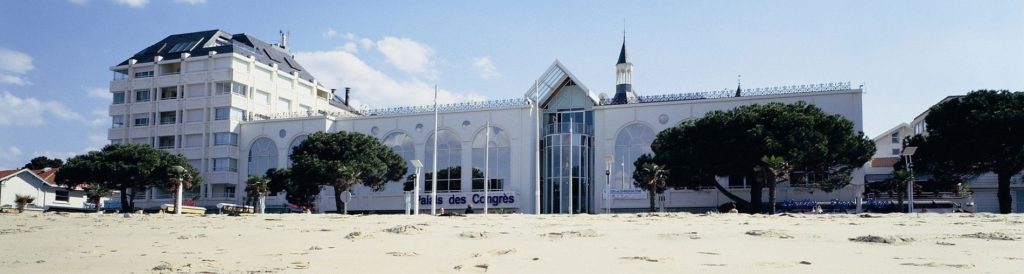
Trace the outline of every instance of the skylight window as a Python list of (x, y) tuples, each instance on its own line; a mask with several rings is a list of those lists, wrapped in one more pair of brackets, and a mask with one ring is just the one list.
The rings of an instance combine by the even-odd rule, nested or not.
[(178, 43), (170, 49), (169, 53), (174, 53), (179, 52), (190, 51), (203, 40), (201, 39), (199, 40), (187, 41)]

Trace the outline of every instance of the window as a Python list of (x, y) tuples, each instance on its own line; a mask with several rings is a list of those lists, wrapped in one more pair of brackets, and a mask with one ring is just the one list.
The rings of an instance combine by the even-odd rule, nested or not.
[(168, 75), (179, 74), (181, 70), (181, 63), (170, 63), (166, 64), (161, 64), (160, 67), (161, 75)]
[(154, 72), (151, 70), (147, 71), (139, 71), (134, 73), (134, 78), (145, 78), (152, 77), (154, 76)]
[[(437, 159), (436, 169), (438, 174), (437, 183), (437, 188), (439, 192), (457, 192), (461, 190), (461, 142), (455, 134), (449, 130), (439, 130), (437, 136), (438, 136)], [(431, 146), (427, 146), (425, 153), (426, 162), (424, 168), (434, 169), (434, 151)], [(424, 178), (424, 189), (429, 193), (434, 175), (430, 172), (426, 172)], [(428, 144), (433, 144), (435, 136), (431, 136), (426, 142)]]
[[(288, 156), (285, 158), (287, 166), (292, 166), (292, 161), (290, 157), (293, 149), (297, 147), (308, 138), (308, 135), (300, 135), (294, 138), (290, 144), (287, 152)], [(405, 152), (400, 152), (396, 149), (396, 153), (401, 153), (399, 154), (404, 156), (402, 157), (406, 157), (406, 154), (401, 154)], [(410, 158), (404, 158), (407, 159), (413, 159), (409, 156)], [(390, 143), (384, 142), (386, 145)], [(393, 148), (395, 146), (388, 145)], [(410, 151), (409, 155), (413, 155)], [(407, 149), (411, 149), (411, 147)]]
[(202, 166), (201, 168), (202, 163), (202, 159), (189, 159), (187, 160), (189, 164), (190, 165), (198, 171), (203, 171)]
[(213, 158), (213, 166), (212, 171), (222, 171), (237, 172), (237, 159), (231, 158)]
[(244, 97), (247, 96), (248, 86), (243, 84), (235, 83), (233, 83), (231, 87), (231, 92), (240, 95)]
[(173, 149), (175, 146), (175, 136), (160, 136), (158, 139), (158, 148), (163, 149)]
[(221, 95), (230, 93), (234, 93), (243, 96), (247, 96), (248, 86), (243, 84), (231, 82), (220, 82), (215, 84), (215, 95)]
[(122, 139), (112, 139), (111, 141), (110, 139), (110, 144), (121, 144), (125, 141)]
[(479, 132), (473, 142), (472, 159), (473, 163), (472, 182), (472, 191), (484, 191), (484, 177), (487, 176), (488, 185), (488, 189), (492, 191), (503, 189), (503, 183), (510, 178), (511, 171), (510, 142), (508, 136), (502, 129), (491, 126), (488, 131), (483, 131)]
[(891, 152), (893, 156), (894, 155), (899, 155), (900, 153), (900, 148), (893, 148)]
[(214, 133), (214, 145), (223, 145), (238, 146), (238, 133), (222, 132), (219, 133)]
[(230, 111), (230, 118), (234, 120), (244, 120), (246, 114), (245, 110), (244, 110), (237, 108), (231, 108)]
[(265, 91), (257, 89), (254, 93), (253, 100), (254, 101), (258, 103), (263, 104), (269, 105), (270, 103), (270, 98), (269, 94)]
[(207, 85), (205, 84), (192, 84), (187, 86), (186, 85), (187, 96), (190, 98), (199, 97), (203, 97), (207, 96), (206, 89), (207, 91)]
[(112, 118), (112, 128), (120, 128), (124, 127), (124, 115), (113, 115)]
[(125, 103), (125, 92), (121, 91), (119, 91), (113, 93), (113, 100), (112, 104), (121, 104)]
[(204, 121), (205, 116), (204, 109), (190, 109), (185, 111), (185, 119), (184, 119), (186, 123), (200, 122)]
[(114, 71), (113, 80), (123, 80), (128, 78), (128, 70), (126, 69), (122, 69), (124, 70), (116, 70)]
[(892, 133), (891, 138), (891, 143), (895, 144), (899, 144), (900, 143), (899, 138), (899, 134), (897, 131), (896, 133)]
[(265, 137), (261, 137), (254, 142), (249, 151), (248, 158), (248, 173), (254, 175), (261, 175), (266, 173), (266, 171), (272, 168), (277, 168), (277, 164), (278, 152), (276, 144), (270, 139)]
[(170, 124), (175, 124), (176, 122), (176, 111), (169, 111), (165, 112), (161, 112), (159, 113), (160, 119), (160, 123), (161, 125)]
[(290, 100), (283, 98), (279, 98), (277, 106), (277, 112), (290, 112), (291, 110), (290, 104), (291, 102)]
[(150, 90), (146, 89), (138, 89), (140, 90), (135, 90), (135, 102), (146, 102), (150, 101)]
[(214, 87), (215, 95), (220, 95), (227, 94), (232, 91), (231, 90), (231, 83), (229, 82), (219, 82), (214, 84)]
[(178, 98), (178, 90), (177, 86), (173, 86), (171, 87), (164, 87), (160, 88), (160, 99), (163, 100), (174, 99)]
[(655, 137), (655, 132), (643, 124), (635, 123), (622, 129), (616, 137), (615, 146), (614, 162), (611, 171), (612, 189), (636, 189), (633, 183), (632, 175), (635, 168), (633, 162), (643, 154), (654, 154), (650, 147)]
[(149, 124), (149, 114), (147, 113), (145, 114), (136, 114), (134, 120), (133, 126), (148, 126)]
[(146, 137), (142, 137), (140, 138), (133, 138), (131, 141), (132, 144), (136, 144), (151, 145), (150, 140), (150, 138)]
[(202, 147), (203, 145), (203, 134), (190, 134), (184, 136), (184, 143), (181, 145), (184, 147)]
[(69, 191), (67, 190), (56, 190), (55, 193), (55, 200), (59, 202), (68, 202), (69, 200)]
[(230, 108), (228, 107), (219, 107), (214, 109), (214, 115), (213, 120), (226, 120), (230, 118)]
[(304, 113), (308, 113), (312, 110), (311, 107), (301, 104), (299, 106), (299, 111)]

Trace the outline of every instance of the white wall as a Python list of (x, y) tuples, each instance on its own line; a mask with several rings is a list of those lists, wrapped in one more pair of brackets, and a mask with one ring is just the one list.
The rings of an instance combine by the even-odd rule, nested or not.
[(84, 192), (80, 191), (69, 191), (69, 200), (65, 202), (55, 200), (55, 194), (56, 188), (46, 184), (37, 177), (33, 175), (28, 172), (22, 172), (2, 182), (2, 190), (0, 190), (0, 205), (6, 205), (15, 206), (16, 195), (30, 195), (36, 199), (31, 203), (39, 207), (55, 206), (79, 208), (83, 207), (86, 200)]

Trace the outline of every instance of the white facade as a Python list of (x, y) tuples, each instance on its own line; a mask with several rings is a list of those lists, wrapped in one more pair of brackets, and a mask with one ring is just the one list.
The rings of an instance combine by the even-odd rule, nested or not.
[[(185, 196), (198, 197), (201, 205), (211, 205), (221, 202), (236, 202), (245, 188), (237, 184), (245, 181), (244, 170), (239, 170), (239, 166), (244, 166), (247, 158), (240, 146), (249, 147), (240, 142), (241, 124), (248, 121), (294, 116), (304, 116), (319, 112), (343, 112), (332, 100), (333, 93), (316, 81), (301, 78), (297, 72), (288, 73), (279, 67), (289, 65), (282, 60), (266, 63), (258, 61), (257, 54), (288, 55), (282, 46), (253, 43), (264, 47), (249, 48), (236, 42), (211, 41), (206, 44), (212, 48), (235, 46), (236, 51), (221, 53), (210, 51), (205, 55), (195, 56), (185, 52), (152, 57), (152, 62), (140, 62), (134, 59), (110, 68), (116, 74), (109, 87), (114, 98), (109, 110), (113, 124), (107, 135), (111, 143), (138, 143), (151, 145), (174, 154), (181, 154), (195, 167), (202, 172), (204, 181), (199, 190)], [(143, 206), (157, 205), (172, 198), (173, 194), (154, 187), (139, 197), (136, 202)], [(206, 39), (219, 38), (227, 34), (219, 31)]]
[(28, 195), (35, 198), (32, 204), (25, 208), (36, 208), (42, 210), (52, 207), (58, 207), (80, 209), (85, 209), (86, 197), (84, 191), (78, 190), (72, 190), (52, 184), (39, 176), (32, 170), (23, 169), (0, 178), (0, 207), (9, 208), (14, 208), (16, 195)]
[[(600, 98), (556, 60), (525, 95), (514, 99), (440, 106), (438, 128), (439, 206), (448, 209), (483, 208), (483, 177), (488, 177), (490, 208), (513, 212), (538, 213), (601, 212), (639, 210), (647, 208), (647, 194), (632, 185), (633, 161), (641, 154), (649, 152), (656, 133), (714, 110), (727, 110), (744, 105), (773, 102), (791, 103), (805, 102), (853, 121), (855, 131), (862, 129), (862, 91), (845, 84), (795, 86), (744, 90), (742, 96), (728, 90), (703, 93), (636, 96), (631, 87), (632, 64), (627, 62), (624, 46), (617, 67), (617, 98)], [(183, 155), (203, 172), (204, 183), (198, 193), (199, 205), (208, 206), (221, 202), (242, 203), (245, 180), (249, 175), (261, 175), (269, 168), (287, 168), (289, 151), (312, 132), (359, 132), (376, 137), (408, 160), (420, 160), (425, 165), (420, 177), (434, 173), (433, 153), (434, 115), (432, 106), (404, 107), (366, 111), (355, 115), (331, 104), (329, 93), (317, 83), (298, 78), (296, 74), (284, 74), (242, 53), (212, 53), (202, 56), (186, 56), (176, 59), (154, 58), (155, 63), (130, 62), (110, 69), (128, 76), (111, 82), (111, 92), (126, 92), (119, 104), (117, 95), (110, 111), (115, 123), (109, 134), (112, 143), (147, 143)], [(400, 212), (407, 206), (401, 182), (391, 182), (379, 193), (364, 187), (354, 189), (349, 211)], [(715, 190), (668, 190), (660, 206), (673, 210), (703, 210), (729, 201)], [(858, 195), (853, 186), (830, 193), (781, 185), (778, 190), (778, 201), (804, 199), (853, 201)], [(172, 195), (153, 188), (137, 204), (146, 207), (165, 203)], [(135, 117), (159, 121), (165, 111), (181, 118), (167, 124), (134, 125)], [(421, 192), (416, 195), (423, 211), (429, 211), (430, 181), (421, 180)], [(317, 210), (334, 211), (333, 191), (326, 189), (320, 195)], [(159, 97), (167, 87), (175, 87), (182, 95), (167, 99)], [(286, 205), (282, 194), (267, 198), (269, 207)], [(216, 109), (229, 107), (240, 113), (218, 118)], [(135, 90), (151, 91), (151, 100), (139, 102)], [(216, 133), (234, 134), (226, 145), (217, 143)], [(863, 185), (863, 174), (858, 170), (852, 185)], [(732, 189), (736, 195), (750, 197), (742, 186)], [(164, 68), (181, 68), (179, 72), (167, 73)], [(232, 83), (225, 93), (219, 83)], [(243, 92), (233, 92), (238, 84), (244, 85)], [(606, 167), (605, 159), (611, 159), (611, 168)]]

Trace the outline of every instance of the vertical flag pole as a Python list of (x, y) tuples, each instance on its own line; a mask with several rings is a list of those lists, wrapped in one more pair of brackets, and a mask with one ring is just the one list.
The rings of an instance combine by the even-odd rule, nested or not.
[(574, 114), (570, 114), (569, 131), (569, 169), (568, 167), (569, 173), (569, 196), (568, 202), (570, 215), (574, 213), (574, 207), (573, 200), (574, 196), (573, 189), (573, 161), (574, 156), (573, 141), (574, 137), (573, 135), (574, 119), (573, 121)]
[(436, 216), (437, 198), (437, 185), (438, 175), (437, 168), (438, 164), (437, 162), (438, 132), (438, 109), (437, 98), (438, 94), (437, 90), (437, 86), (435, 84), (434, 101), (434, 123), (434, 127), (433, 160), (433, 169), (432, 173), (433, 180), (431, 190), (431, 214)]
[(490, 133), (491, 129), (490, 128), (489, 117), (485, 129), (485, 159), (484, 182), (484, 214), (488, 214), (489, 208), (489, 149)]
[(539, 103), (539, 82), (535, 80), (533, 104), (536, 109), (536, 115), (534, 118), (536, 127), (535, 132), (536, 136), (533, 142), (535, 146), (535, 155), (534, 159), (535, 165), (535, 173), (536, 183), (534, 197), (535, 214), (541, 214), (541, 172), (540, 170), (541, 156), (540, 152), (541, 148), (540, 143), (541, 145), (541, 123), (543, 120), (541, 117), (541, 109)]

